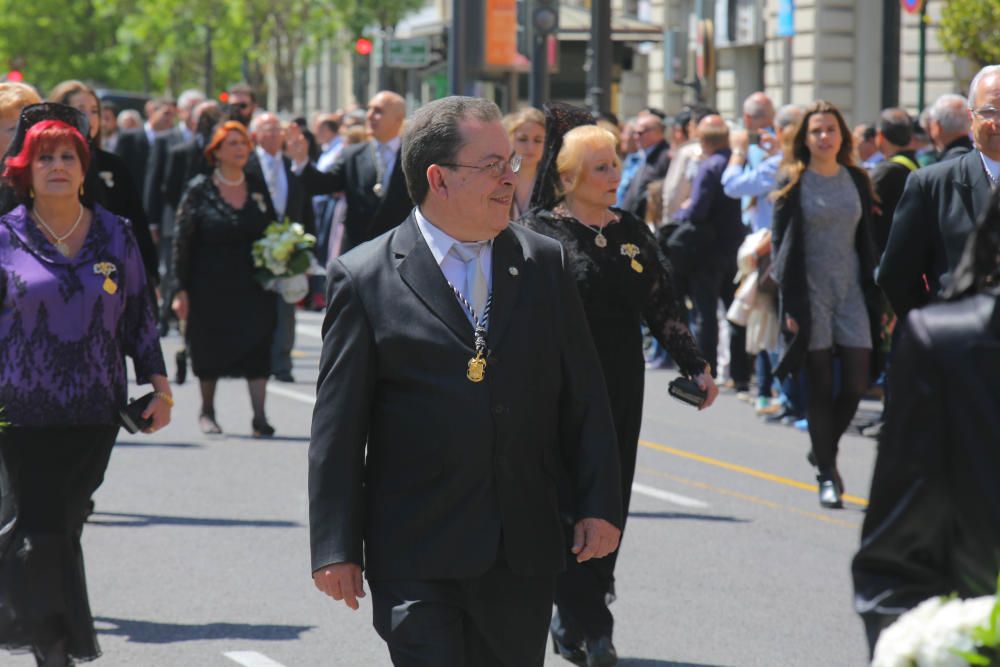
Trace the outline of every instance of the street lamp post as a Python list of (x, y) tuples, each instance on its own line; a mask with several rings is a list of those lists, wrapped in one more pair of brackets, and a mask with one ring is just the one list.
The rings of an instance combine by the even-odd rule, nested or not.
[(591, 34), (588, 57), (588, 100), (590, 108), (596, 113), (610, 112), (611, 63), (612, 56), (611, 0), (591, 0)]
[(448, 39), (449, 78), (451, 95), (466, 95), (466, 88), (467, 69), (465, 61), (467, 51), (466, 16), (466, 2), (462, 0), (452, 0), (452, 16), (451, 27)]

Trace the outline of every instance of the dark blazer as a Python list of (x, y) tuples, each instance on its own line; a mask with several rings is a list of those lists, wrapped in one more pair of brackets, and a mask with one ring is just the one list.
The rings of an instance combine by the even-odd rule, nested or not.
[(169, 148), (165, 170), (166, 173), (162, 187), (165, 204), (176, 211), (182, 196), (190, 180), (199, 174), (210, 174), (212, 168), (204, 154), (204, 142), (197, 137), (191, 140), (174, 145)]
[(162, 134), (156, 138), (150, 150), (143, 190), (143, 204), (151, 224), (160, 226), (161, 235), (169, 237), (174, 234), (173, 225), (174, 207), (168, 206), (164, 196), (164, 185), (167, 175), (167, 167), (170, 149), (184, 141), (183, 135), (178, 127), (170, 131)]
[(341, 249), (342, 253), (395, 227), (407, 218), (414, 206), (408, 193), (402, 167), (402, 151), (397, 156), (387, 191), (381, 199), (373, 191), (377, 178), (371, 141), (345, 147), (330, 172), (321, 172), (311, 164), (307, 165), (299, 176), (301, 182), (309, 196), (326, 195), (343, 192), (346, 198), (347, 208)]
[(721, 180), (732, 152), (726, 149), (715, 153), (702, 160), (692, 185), (690, 204), (676, 213), (673, 220), (678, 224), (668, 238), (667, 243), (672, 264), (682, 273), (690, 273), (702, 262), (709, 261), (725, 272), (734, 272), (736, 268), (736, 255), (747, 230), (742, 221), (741, 200), (726, 196)]
[[(298, 177), (293, 173), (291, 160), (283, 156), (282, 158), (287, 179), (288, 191), (286, 206), (283, 217), (295, 222), (302, 224), (306, 232), (316, 235), (315, 215), (312, 205), (311, 197), (307, 195)], [(266, 184), (266, 180), (259, 160), (255, 151), (251, 151), (245, 170), (249, 173), (253, 173), (258, 179)], [(272, 211), (276, 211), (266, 187), (268, 203)]]
[(141, 188), (145, 187), (147, 173), (151, 160), (152, 148), (145, 131), (144, 127), (120, 132), (115, 152), (124, 162), (129, 170), (135, 183)]
[[(908, 166), (888, 158), (878, 163), (871, 172), (871, 178), (878, 200), (873, 217), (873, 238), (879, 258), (884, 252), (895, 210), (902, 195), (906, 181), (912, 172)], [(914, 151), (903, 151), (897, 154), (910, 160), (917, 166), (917, 159)]]
[(647, 203), (647, 186), (653, 181), (664, 178), (669, 167), (670, 161), (669, 143), (662, 139), (649, 153), (641, 167), (633, 177), (625, 194), (621, 208), (633, 213), (641, 220), (645, 220), (645, 215)]
[(477, 385), (466, 378), (467, 363), (474, 354), (472, 328), (411, 215), (402, 225), (330, 263), (328, 270), (328, 303), (309, 456), (310, 520), (313, 570), (338, 562), (366, 563), (369, 580), (419, 580), (469, 578), (481, 575), (495, 564), (500, 547), (511, 570), (518, 575), (552, 575), (564, 567), (566, 551), (557, 500), (557, 482), (566, 470), (576, 498), (575, 518), (598, 517), (620, 526), (622, 509), (617, 448), (606, 390), (575, 283), (565, 266), (559, 243), (513, 224), (495, 238), (493, 249), (493, 305), (487, 343), (490, 354), (485, 380)]
[(937, 163), (943, 162), (960, 157), (976, 149), (970, 137), (962, 136), (948, 144), (938, 157)]
[(894, 350), (887, 418), (880, 440), (860, 548), (852, 563), (856, 609), (863, 617), (872, 647), (880, 631), (904, 611), (930, 597), (957, 592), (961, 598), (994, 594), (1000, 560), (1000, 451), (996, 446), (1000, 435), (1000, 293), (995, 291), (911, 311)]
[(990, 190), (990, 184), (978, 150), (974, 150), (959, 158), (920, 169), (909, 178), (895, 213), (888, 240), (878, 271), (878, 282), (898, 315), (904, 315), (910, 310), (929, 303), (947, 284), (964, 250), (968, 236), (975, 228), (975, 222), (984, 214)]
[[(779, 283), (779, 309), (782, 323), (786, 315), (792, 317), (798, 325), (798, 331), (792, 338), (774, 371), (775, 376), (784, 377), (800, 368), (808, 351), (811, 329), (811, 316), (805, 256), (804, 221), (801, 205), (801, 183), (797, 183), (786, 195), (775, 201), (772, 226), (773, 268), (774, 279)], [(850, 168), (849, 172), (859, 193), (862, 207), (862, 215), (855, 234), (855, 246), (859, 259), (861, 285), (869, 318), (874, 358), (870, 367), (873, 380), (881, 367), (880, 353), (882, 298), (874, 279), (877, 258), (871, 236), (873, 200), (867, 174), (861, 168)], [(785, 187), (786, 181), (778, 184), (777, 191)]]

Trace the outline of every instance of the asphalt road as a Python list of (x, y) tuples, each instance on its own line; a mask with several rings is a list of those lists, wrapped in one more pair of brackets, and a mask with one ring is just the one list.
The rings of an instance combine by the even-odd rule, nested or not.
[[(226, 435), (208, 439), (197, 428), (199, 397), (195, 381), (176, 388), (174, 423), (155, 436), (121, 436), (83, 540), (92, 602), (104, 655), (97, 664), (107, 667), (235, 667), (389, 666), (388, 653), (371, 626), (371, 607), (366, 599), (357, 613), (317, 593), (310, 579), (307, 523), (306, 452), (319, 347), (319, 316), (300, 313), (295, 358), (297, 384), (269, 384), (268, 414), (279, 434), (269, 441), (250, 438), (251, 411), (244, 382), (222, 382), (217, 395), (217, 415)], [(728, 395), (702, 414), (667, 397), (670, 371), (650, 371), (634, 499), (619, 564), (615, 641), (625, 667), (837, 667), (867, 664), (861, 623), (851, 609), (850, 559), (856, 548), (874, 459), (874, 441), (851, 435), (842, 442), (840, 466), (848, 491), (846, 510), (834, 511), (819, 508), (811, 469), (806, 462), (807, 436), (790, 428), (762, 424), (747, 405)], [(0, 666), (29, 667), (31, 657), (0, 654)], [(170, 368), (177, 339), (164, 341)], [(569, 665), (549, 652), (545, 666)]]

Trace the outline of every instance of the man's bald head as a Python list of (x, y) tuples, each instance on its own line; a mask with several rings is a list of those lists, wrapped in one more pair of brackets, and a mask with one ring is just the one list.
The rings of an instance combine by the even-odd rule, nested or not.
[(251, 123), (251, 133), (255, 142), (270, 155), (277, 155), (282, 149), (285, 137), (283, 125), (279, 117), (272, 112), (265, 112), (254, 117)]
[(406, 101), (399, 95), (391, 91), (380, 91), (373, 96), (368, 105), (366, 119), (369, 131), (376, 140), (383, 143), (399, 136), (406, 116)]
[(775, 112), (773, 104), (770, 98), (764, 93), (759, 91), (753, 93), (747, 97), (743, 104), (743, 115), (744, 125), (747, 131), (752, 132), (767, 128), (772, 127), (774, 119)]
[(697, 129), (703, 152), (707, 156), (729, 147), (729, 127), (721, 116), (714, 113), (703, 118), (698, 124)]

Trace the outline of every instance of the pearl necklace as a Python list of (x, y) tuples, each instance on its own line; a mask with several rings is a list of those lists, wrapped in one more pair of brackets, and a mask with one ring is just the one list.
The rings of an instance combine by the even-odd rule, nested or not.
[(232, 180), (225, 178), (219, 168), (214, 169), (214, 175), (218, 180), (222, 184), (233, 187), (242, 185), (245, 181), (245, 173), (241, 172), (238, 179)]
[(54, 239), (56, 248), (63, 256), (68, 257), (71, 255), (71, 250), (65, 240), (71, 236), (76, 230), (82, 220), (84, 212), (84, 208), (81, 203), (77, 218), (67, 233), (61, 236), (57, 235), (45, 221), (35, 208), (31, 210), (32, 215), (36, 220), (49, 234)]

